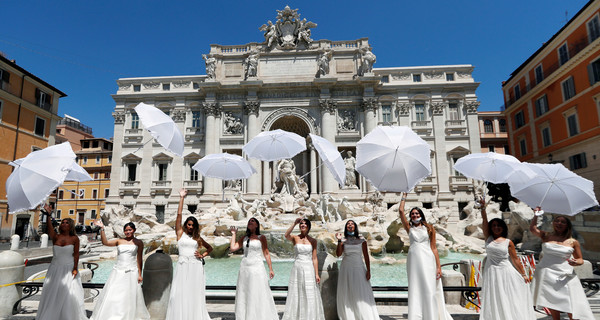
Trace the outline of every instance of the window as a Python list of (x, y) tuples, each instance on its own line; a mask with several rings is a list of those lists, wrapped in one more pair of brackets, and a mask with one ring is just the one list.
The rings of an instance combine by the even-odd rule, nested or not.
[(91, 219), (96, 219), (96, 211), (97, 210), (93, 209), (91, 211)]
[(128, 169), (128, 172), (127, 181), (134, 182), (132, 181), (136, 181), (136, 174), (137, 164), (129, 164), (127, 165)]
[(5, 70), (1, 69), (0, 70), (0, 89), (4, 90), (8, 90), (9, 85), (10, 81), (10, 73)]
[(107, 188), (105, 189), (104, 190), (104, 198), (108, 198), (109, 196), (109, 190), (111, 190)]
[(494, 132), (493, 128), (493, 124), (491, 120), (487, 119), (485, 120), (484, 121), (484, 132), (487, 133), (492, 133)]
[(94, 173), (94, 178), (95, 180), (99, 179), (99, 173), (97, 172)]
[(457, 103), (449, 103), (448, 105), (449, 109), (449, 113), (448, 116), (449, 120), (459, 120), (459, 116), (458, 105)]
[(71, 209), (69, 211), (69, 216), (70, 216), (74, 215), (74, 211), (75, 210)]
[(392, 122), (392, 118), (391, 105), (383, 105), (382, 108), (382, 121), (385, 123), (390, 123)]
[(562, 65), (568, 61), (569, 59), (568, 48), (567, 43), (564, 43), (558, 50), (559, 60), (559, 64)]
[(0, 124), (2, 121), (2, 111), (3, 101), (0, 100)]
[(190, 169), (190, 181), (198, 181), (199, 176), (198, 172), (194, 169), (192, 168), (195, 163), (189, 163)]
[(166, 163), (158, 163), (158, 181), (166, 181), (167, 179), (167, 174), (168, 164)]
[(35, 92), (36, 98), (36, 105), (41, 108), (49, 112), (52, 108), (52, 97), (48, 94), (38, 89), (37, 88)]
[(58, 197), (59, 201), (61, 198), (62, 200), (64, 196), (64, 192), (63, 190), (59, 190), (58, 193)]
[(90, 147), (89, 141), (83, 141), (82, 144), (82, 148), (85, 148), (86, 149)]
[(109, 155), (107, 159), (108, 164), (109, 163), (112, 163), (112, 155)]
[(138, 85), (134, 84), (133, 87), (133, 91), (136, 92), (140, 92), (141, 90), (141, 85), (137, 84)]
[(510, 154), (509, 151), (509, 147), (508, 145), (504, 145), (504, 154)]
[(36, 115), (35, 126), (34, 131), (35, 135), (40, 136), (44, 136), (45, 132), (45, 128), (46, 120), (43, 118), (37, 117)]
[(551, 145), (551, 138), (550, 127), (545, 127), (541, 129), (542, 142), (544, 147), (547, 147)]
[(104, 177), (106, 179), (110, 179), (110, 172), (105, 172)]
[(131, 129), (138, 129), (139, 127), (139, 116), (135, 113), (132, 112), (131, 115)]
[(600, 36), (600, 23), (598, 15), (595, 15), (591, 20), (587, 22), (588, 35), (590, 44), (592, 42)]
[(163, 86), (162, 87), (163, 91), (169, 91), (170, 89), (170, 83), (165, 83), (161, 85)]
[(193, 111), (192, 114), (192, 127), (194, 128), (198, 128), (200, 127), (201, 113), (200, 111)]
[(580, 153), (569, 157), (570, 167), (571, 170), (581, 169), (582, 168), (587, 168), (586, 155), (585, 153)]
[(455, 80), (454, 75), (454, 73), (446, 73), (446, 80), (449, 81), (453, 81)]
[[(454, 168), (454, 166), (457, 162), (462, 156), (458, 156), (454, 155), (453, 157), (452, 155), (452, 168)], [(456, 170), (454, 170), (454, 175), (457, 176), (465, 176), (462, 173)]]
[(58, 219), (62, 219), (61, 214), (62, 216), (62, 210), (57, 210), (56, 217)]
[(575, 96), (575, 89), (573, 77), (570, 77), (561, 83), (564, 101), (566, 101), (570, 99), (574, 96)]
[(101, 158), (101, 156), (99, 155), (96, 156), (96, 161), (95, 162), (96, 164), (100, 164), (101, 160), (100, 162)]
[(87, 156), (83, 156), (82, 159), (82, 164), (85, 165), (87, 164), (88, 158)]
[(98, 194), (98, 190), (97, 189), (93, 189), (92, 192), (92, 199), (97, 199)]
[(83, 189), (79, 189), (79, 197), (83, 199), (85, 198), (85, 190)]
[(578, 121), (576, 112), (567, 116), (567, 123), (569, 135), (569, 137), (576, 135), (579, 133)]
[(164, 205), (156, 205), (156, 212), (155, 214), (158, 222), (160, 223), (164, 223), (164, 219), (165, 207)]
[(495, 146), (493, 145), (489, 145), (488, 147), (488, 151), (491, 152), (495, 152)]
[(415, 104), (415, 120), (418, 121), (426, 121), (425, 112), (425, 105), (422, 103), (419, 103)]
[(523, 111), (519, 111), (516, 115), (515, 113), (515, 124), (517, 129), (525, 125), (525, 122), (524, 115)]
[(588, 67), (588, 78), (589, 76), (590, 85), (594, 85), (596, 83), (600, 81), (600, 59), (598, 59), (589, 64)]
[(513, 91), (514, 89), (515, 100), (518, 100), (521, 96), (520, 87), (521, 86), (517, 84), (514, 88)]
[(386, 75), (382, 76), (381, 82), (384, 83), (389, 83), (389, 75)]
[(95, 140), (96, 141), (92, 141), (92, 148), (98, 148), (99, 146), (99, 141)]
[(538, 116), (542, 115), (548, 111), (549, 110), (548, 106), (547, 97), (545, 94), (542, 97), (538, 98), (535, 102), (536, 112), (536, 116)]
[(76, 190), (74, 189), (72, 189), (71, 192), (71, 199), (75, 199), (76, 194)]
[(500, 119), (499, 122), (500, 132), (506, 132), (506, 120), (504, 119)]
[(538, 84), (544, 80), (544, 77), (543, 68), (541, 64), (535, 68), (535, 74), (536, 84)]
[(421, 74), (413, 74), (413, 82), (421, 82)]
[(520, 152), (522, 156), (527, 154), (526, 140), (525, 139), (521, 139), (519, 142), (520, 150)]

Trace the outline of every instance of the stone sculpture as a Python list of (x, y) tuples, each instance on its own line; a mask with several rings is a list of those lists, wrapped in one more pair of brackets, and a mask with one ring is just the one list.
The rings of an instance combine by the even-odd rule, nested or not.
[(350, 188), (357, 188), (356, 177), (355, 170), (356, 160), (353, 156), (353, 155), (352, 151), (347, 151), (347, 155), (345, 159), (344, 158), (345, 168), (346, 174), (345, 187)]
[(209, 55), (203, 54), (202, 56), (205, 61), (206, 71), (207, 76), (209, 80), (214, 80), (216, 77), (216, 59), (213, 55)]
[(320, 77), (329, 74), (330, 68), (329, 64), (332, 57), (332, 53), (331, 49), (327, 48), (327, 49), (321, 51), (317, 61), (318, 67), (318, 76)]
[(297, 9), (292, 10), (288, 5), (282, 10), (277, 10), (278, 14), (276, 23), (274, 24), (270, 21), (260, 27), (259, 30), (264, 32), (266, 50), (271, 50), (275, 45), (282, 49), (293, 49), (298, 47), (298, 45), (303, 44), (308, 48), (313, 41), (311, 38), (311, 28), (314, 28), (318, 25), (305, 19), (301, 19)]
[(264, 31), (265, 43), (266, 44), (267, 48), (271, 48), (273, 44), (277, 44), (277, 30), (276, 25), (274, 25), (269, 19), (268, 24), (269, 25), (264, 25), (259, 28), (259, 30)]
[(343, 132), (354, 131), (356, 130), (355, 123), (355, 114), (353, 111), (349, 110), (345, 110), (341, 112), (341, 113), (338, 117), (338, 124), (337, 122), (338, 131)]
[(245, 79), (251, 78), (257, 76), (258, 63), (259, 55), (260, 57), (258, 50), (254, 49), (253, 49), (248, 56), (244, 61), (245, 71)]
[(237, 117), (231, 112), (226, 112), (224, 113), (223, 122), (223, 132), (226, 134), (242, 134), (243, 132), (243, 125), (240, 119)]
[(371, 52), (371, 48), (366, 46), (360, 49), (362, 64), (361, 71), (362, 69), (362, 75), (369, 74), (367, 73), (372, 73), (373, 66), (376, 61), (376, 56)]

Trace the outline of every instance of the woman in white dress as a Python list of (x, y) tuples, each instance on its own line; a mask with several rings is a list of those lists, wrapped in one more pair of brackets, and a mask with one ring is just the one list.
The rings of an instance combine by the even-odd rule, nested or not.
[(151, 319), (146, 307), (141, 286), (142, 279), (143, 249), (143, 242), (134, 236), (136, 228), (132, 222), (126, 223), (123, 228), (125, 238), (108, 240), (104, 231), (104, 225), (99, 219), (94, 223), (100, 227), (100, 234), (103, 245), (112, 247), (116, 245), (118, 254), (116, 263), (96, 303), (91, 319), (102, 320), (132, 320)]
[(442, 275), (440, 261), (436, 244), (436, 232), (432, 225), (427, 223), (424, 214), (420, 208), (416, 207), (411, 209), (409, 215), (411, 222), (408, 222), (404, 211), (406, 197), (406, 193), (403, 193), (399, 207), (399, 213), (403, 226), (409, 235), (410, 245), (407, 260), (408, 288), (408, 319), (412, 320), (421, 319), (437, 319), (442, 320), (453, 319), (445, 307), (445, 303), (441, 279)]
[[(282, 320), (324, 320), (324, 312), (318, 284), (320, 283), (320, 278), (318, 273), (317, 246), (317, 241), (308, 235), (311, 228), (311, 222), (307, 219), (297, 218), (292, 226), (285, 232), (285, 238), (291, 241), (294, 245), (294, 249), (295, 257), (289, 280), (285, 311)], [(296, 225), (299, 225), (300, 231), (300, 235), (293, 235), (291, 234)]]
[[(180, 198), (175, 225), (179, 255), (173, 279), (170, 295), (166, 318), (168, 320), (208, 320), (210, 319), (206, 306), (204, 264), (204, 258), (212, 252), (212, 248), (200, 235), (200, 227), (196, 218), (192, 216), (188, 217), (182, 225), (182, 212), (185, 198), (187, 194), (187, 190), (183, 189), (180, 192)], [(206, 248), (206, 252), (200, 253), (198, 250), (202, 247)]]
[[(229, 228), (232, 234), (230, 246), (230, 251), (233, 252), (243, 248), (244, 252), (244, 256), (241, 261), (236, 288), (235, 311), (235, 316), (236, 320), (277, 320), (279, 319), (268, 281), (274, 277), (272, 265), (266, 237), (260, 234), (260, 224), (256, 218), (250, 218), (247, 225), (246, 236), (236, 241), (237, 231), (236, 227)], [(268, 278), (264, 267), (263, 256), (266, 261), (269, 269), (269, 274)]]
[[(79, 247), (80, 242), (75, 233), (75, 224), (73, 219), (67, 218), (61, 220), (59, 227), (59, 234), (55, 232), (51, 219), (47, 219), (47, 232), (49, 237), (53, 243), (53, 257), (45, 278), (42, 290), (42, 295), (38, 307), (36, 319), (43, 320), (52, 320), (56, 319), (67, 320), (78, 320), (87, 319), (86, 312), (84, 306), (84, 294), (80, 277), (78, 273)], [(46, 204), (42, 210), (42, 214), (49, 216), (51, 212), (51, 208)]]
[(366, 240), (360, 236), (357, 224), (352, 220), (348, 220), (345, 225), (344, 234), (344, 241), (341, 233), (337, 233), (338, 244), (336, 249), (336, 253), (338, 257), (343, 255), (338, 276), (337, 295), (337, 309), (338, 317), (342, 320), (380, 320), (370, 282), (370, 260)]
[(511, 240), (507, 239), (508, 227), (502, 219), (495, 218), (488, 222), (485, 200), (481, 199), (482, 230), (486, 239), (486, 250), (487, 256), (483, 272), (483, 278), (481, 296), (482, 301), (480, 319), (485, 320), (532, 320), (536, 318), (529, 286), (529, 279), (517, 255), (515, 245)]
[(548, 308), (554, 320), (560, 319), (561, 312), (567, 313), (570, 319), (579, 319), (583, 320), (594, 319), (589, 303), (579, 279), (574, 271), (573, 266), (578, 266), (584, 263), (579, 242), (572, 238), (572, 223), (566, 216), (556, 216), (552, 222), (553, 232), (546, 232), (538, 229), (537, 224), (538, 215), (544, 214), (538, 206), (535, 210), (535, 215), (530, 224), (530, 231), (542, 239), (542, 249), (543, 257), (536, 267), (532, 284), (533, 290), (533, 302), (535, 306)]

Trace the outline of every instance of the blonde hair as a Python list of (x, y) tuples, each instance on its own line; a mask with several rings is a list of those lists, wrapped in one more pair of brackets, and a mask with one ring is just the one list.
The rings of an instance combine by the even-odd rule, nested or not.
[[(61, 220), (61, 222), (66, 220), (69, 225), (69, 234), (70, 236), (74, 236), (76, 235), (75, 230), (75, 223), (73, 219), (71, 218), (65, 218)], [(60, 232), (60, 227), (59, 229), (59, 234)]]

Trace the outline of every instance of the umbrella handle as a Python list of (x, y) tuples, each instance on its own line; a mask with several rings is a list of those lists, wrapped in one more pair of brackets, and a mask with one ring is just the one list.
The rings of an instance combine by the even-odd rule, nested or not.
[(308, 172), (301, 176), (300, 175), (300, 179), (303, 179), (308, 175), (314, 171), (320, 168), (324, 163), (325, 162), (321, 161), (321, 164), (316, 167)]
[(83, 196), (83, 191), (84, 193), (83, 189), (79, 194), (68, 189), (63, 186), (61, 186), (61, 188), (70, 193), (76, 196), (81, 197)]
[(145, 145), (154, 140), (154, 138), (152, 138), (150, 139), (144, 143), (139, 148), (132, 152), (133, 153), (135, 153), (144, 147)]

